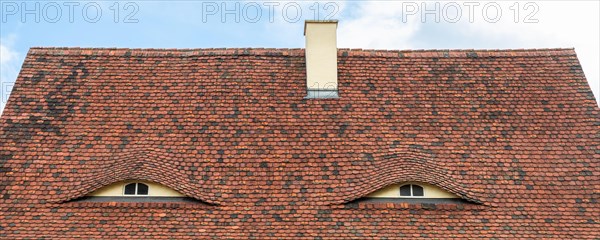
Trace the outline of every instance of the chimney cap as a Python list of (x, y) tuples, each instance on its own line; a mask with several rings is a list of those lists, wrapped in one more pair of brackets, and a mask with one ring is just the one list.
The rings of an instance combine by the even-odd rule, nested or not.
[(337, 28), (337, 26), (338, 20), (334, 19), (330, 20), (305, 20), (304, 29), (304, 36), (306, 36), (306, 30), (307, 24), (311, 23), (315, 23), (328, 24), (335, 23)]

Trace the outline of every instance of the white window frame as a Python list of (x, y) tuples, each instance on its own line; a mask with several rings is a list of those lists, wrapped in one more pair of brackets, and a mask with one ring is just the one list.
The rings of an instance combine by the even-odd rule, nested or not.
[[(129, 197), (146, 197), (150, 196), (150, 186), (147, 184), (140, 182), (130, 182), (123, 185), (123, 187), (122, 196)], [(138, 188), (139, 184), (143, 184), (147, 186), (148, 188), (148, 194), (144, 195), (138, 194)], [(125, 194), (126, 187), (131, 184), (135, 184), (135, 194)]]
[[(424, 186), (417, 184), (409, 183), (407, 184), (401, 185), (398, 189), (398, 193), (401, 199), (402, 198), (425, 198), (425, 187), (422, 187)], [(414, 196), (413, 189), (413, 185), (415, 185), (421, 187), (423, 190), (423, 196)], [(406, 186), (409, 185), (410, 187), (410, 196), (403, 196), (401, 195), (401, 191), (400, 189), (405, 186)]]

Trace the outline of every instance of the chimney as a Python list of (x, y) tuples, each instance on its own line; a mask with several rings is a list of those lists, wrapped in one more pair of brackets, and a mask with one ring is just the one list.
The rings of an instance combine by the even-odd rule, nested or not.
[(307, 94), (306, 98), (338, 98), (337, 59), (337, 42), (336, 33), (338, 20), (332, 20), (318, 21), (316, 20), (305, 20), (304, 32), (306, 43), (305, 51), (307, 84)]

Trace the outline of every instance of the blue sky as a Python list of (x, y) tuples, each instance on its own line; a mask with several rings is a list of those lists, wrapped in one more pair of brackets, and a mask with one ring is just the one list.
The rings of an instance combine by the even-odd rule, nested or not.
[(372, 49), (490, 49), (574, 47), (597, 100), (600, 100), (600, 19), (600, 1), (534, 1), (528, 2), (506, 1), (463, 2), (375, 1), (322, 2), (318, 1), (86, 1), (79, 2), (12, 1), (0, 0), (0, 56), (1, 110), (3, 108), (27, 51), (33, 46), (123, 47), (132, 48), (206, 48), (231, 47), (300, 48), (304, 46), (303, 23), (304, 19), (339, 19), (338, 47)]

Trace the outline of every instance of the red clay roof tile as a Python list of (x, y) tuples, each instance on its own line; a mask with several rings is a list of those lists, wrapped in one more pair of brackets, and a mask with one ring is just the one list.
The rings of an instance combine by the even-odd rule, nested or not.
[[(339, 99), (305, 99), (304, 51), (300, 49), (146, 49), (32, 48), (27, 56), (0, 123), (0, 238), (153, 238), (157, 239), (238, 238), (278, 239), (287, 238), (333, 239), (352, 238), (525, 238), (590, 239), (599, 237), (600, 135), (600, 113), (573, 49), (507, 50), (435, 50), (395, 51), (339, 49)], [(109, 183), (127, 179), (155, 181), (203, 202), (194, 203), (111, 203), (71, 201)], [(472, 202), (463, 204), (430, 204), (353, 202), (386, 185), (404, 181), (426, 181)]]

